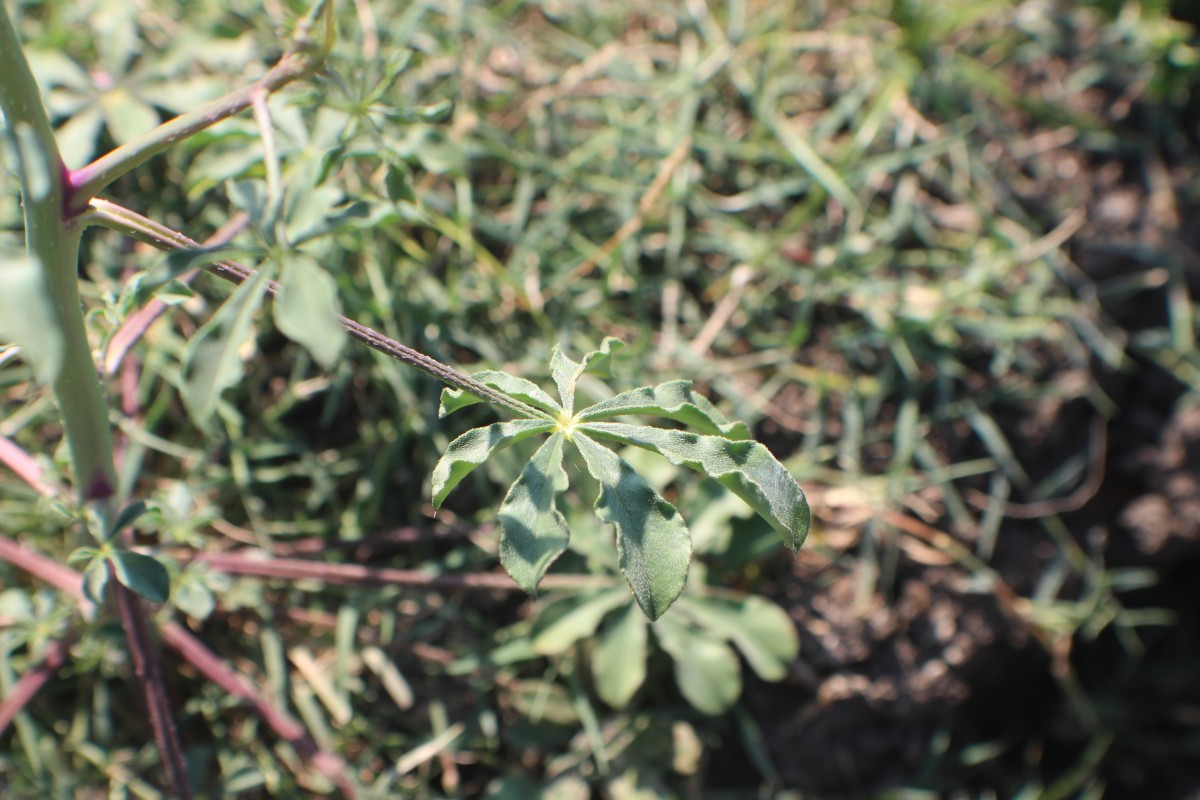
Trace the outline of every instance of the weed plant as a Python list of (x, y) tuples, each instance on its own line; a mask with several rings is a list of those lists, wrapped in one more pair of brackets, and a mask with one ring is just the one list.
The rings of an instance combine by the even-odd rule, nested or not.
[[(1077, 3), (773, 3), (319, 4), (311, 15), (291, 3), (8, 3), (16, 34), (30, 63), (72, 182), (43, 230), (62, 230), (63, 210), (104, 228), (84, 235), (79, 270), (56, 278), (80, 297), (65, 305), (13, 304), (16, 282), (0, 290), (0, 330), (18, 345), (0, 348), (0, 586), (0, 788), (13, 796), (169, 796), (710, 797), (709, 783), (738, 787), (727, 796), (785, 796), (778, 758), (742, 696), (747, 685), (805, 671), (789, 609), (776, 605), (790, 576), (779, 538), (797, 547), (809, 525), (803, 483), (817, 513), (808, 556), (854, 570), (866, 592), (887, 595), (905, 558), (941, 559), (1023, 621), (1050, 655), (1114, 630), (1129, 652), (1163, 615), (1127, 608), (1122, 596), (1155, 576), (1115, 568), (1060, 518), (1094, 468), (1086, 455), (1023, 464), (1009, 422), (1044, 403), (1076, 403), (1105, 420), (1119, 410), (1093, 374), (1128, 368), (1131, 351), (1200, 387), (1195, 310), (1181, 265), (1096, 285), (1070, 259), (1081, 199), (1055, 192), (1071, 153), (1108, 158), (1130, 150), (1086, 96), (1117, 85), (1152, 95), (1167, 145), (1197, 68), (1192, 34), (1150, 6), (1113, 13)], [(1030, 759), (997, 792), (1060, 796), (1100, 791), (1103, 755), (1120, 733), (1060, 657), (1056, 673), (1083, 746), (1062, 770)], [(98, 157), (269, 73), (273, 64), (297, 64), (295, 77), (135, 168), (87, 169)], [(30, 160), (41, 132), (22, 132), (6, 107), (5, 191), (0, 192), (6, 282), (38, 274), (22, 253), (18, 175), (28, 204), (58, 177)], [(994, 562), (1004, 521), (1023, 508), (1049, 549), (1040, 571), (1011, 587)], [(920, 789), (955, 790), (1008, 743), (931, 751)], [(1104, 301), (1167, 288), (1167, 325), (1131, 336), (1102, 311)], [(577, 408), (664, 414), (694, 433), (603, 420), (565, 462)], [(73, 370), (102, 376), (90, 399), (54, 381)], [(631, 557), (646, 530), (677, 537), (669, 552)], [(651, 525), (613, 510), (631, 491), (658, 515)], [(48, 334), (81, 303), (85, 313), (68, 349)], [(1072, 27), (1093, 32), (1091, 57), (1070, 54)], [(1028, 88), (1018, 82), (1049, 61), (1069, 69)], [(338, 313), (355, 322), (374, 350), (350, 346)], [(719, 466), (694, 456), (700, 438), (722, 449)], [(759, 472), (734, 458), (752, 433)], [(741, 771), (732, 777), (712, 771), (732, 751)]]

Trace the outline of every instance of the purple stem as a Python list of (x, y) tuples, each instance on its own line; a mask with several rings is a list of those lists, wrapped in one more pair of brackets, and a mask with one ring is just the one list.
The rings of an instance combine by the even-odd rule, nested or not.
[(340, 757), (319, 747), (301, 724), (276, 707), (256, 689), (248, 678), (230, 667), (180, 624), (169, 620), (159, 627), (163, 640), (208, 679), (228, 693), (246, 700), (277, 735), (291, 744), (324, 775), (334, 782), (346, 798), (353, 798), (356, 794), (353, 784), (349, 780), (345, 763)]
[(59, 493), (58, 489), (43, 480), (42, 470), (35, 460), (14, 442), (7, 438), (0, 436), (0, 461), (10, 468), (16, 475), (42, 496), (50, 497)]
[[(228, 666), (176, 622), (166, 621), (158, 626), (163, 642), (182, 655), (205, 676), (224, 689), (249, 701), (255, 710), (280, 737), (290, 742), (309, 759), (315, 768), (335, 782), (346, 797), (353, 798), (355, 794), (353, 785), (349, 783), (344, 762), (336, 755), (320, 749), (311, 739), (303, 728), (256, 691), (248, 680)], [(77, 600), (86, 611), (93, 606), (82, 593), (82, 576), (73, 570), (0, 534), (0, 558), (47, 582)]]
[[(433, 575), (415, 570), (361, 566), (353, 564), (337, 564), (289, 558), (255, 558), (236, 551), (225, 553), (197, 553), (194, 559), (219, 572), (289, 580), (314, 579), (328, 583), (362, 585), (396, 585), (445, 590), (520, 590), (508, 575), (498, 573)], [(580, 575), (547, 575), (538, 586), (543, 589), (575, 589), (611, 585), (611, 580), (602, 576)]]
[(68, 215), (73, 216), (86, 210), (88, 201), (115, 179), (176, 144), (213, 125), (250, 107), (255, 96), (260, 93), (270, 94), (292, 81), (309, 75), (319, 68), (323, 55), (310, 51), (289, 51), (261, 78), (197, 110), (175, 117), (132, 141), (104, 155), (87, 165), (65, 174), (65, 203)]
[[(188, 800), (192, 797), (177, 727), (142, 603), (133, 592), (113, 579), (109, 583), (115, 590), (119, 611), (128, 642), (138, 683), (143, 690), (149, 718), (163, 761), (169, 784), (175, 797)], [(110, 578), (115, 578), (110, 564)]]
[(2, 735), (14, 719), (52, 677), (65, 660), (69, 647), (69, 641), (51, 641), (46, 646), (42, 659), (25, 672), (0, 704), (0, 735)]

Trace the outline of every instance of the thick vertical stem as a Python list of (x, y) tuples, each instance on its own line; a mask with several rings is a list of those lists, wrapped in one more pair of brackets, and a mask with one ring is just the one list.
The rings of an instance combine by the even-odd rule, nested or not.
[(99, 501), (108, 510), (115, 483), (112, 444), (106, 401), (92, 358), (81, 309), (77, 273), (81, 225), (66, 221), (65, 178), (66, 174), (41, 97), (5, 7), (0, 3), (0, 103), (7, 128), (14, 132), (20, 148), (27, 249), (41, 264), (63, 346), (62, 366), (53, 383), (71, 453), (77, 492), (81, 499)]
[[(81, 502), (94, 504), (107, 520), (113, 517), (116, 484), (112, 435), (109, 422), (107, 400), (96, 369), (86, 331), (78, 286), (78, 258), (82, 223), (69, 220), (66, 171), (38, 89), (5, 6), (0, 1), (0, 105), (11, 140), (16, 143), (22, 187), (27, 249), (43, 269), (45, 298), (51, 308), (62, 349), (60, 366), (52, 381), (72, 459), (76, 491)], [(182, 753), (142, 605), (130, 590), (112, 581), (139, 681), (145, 691), (150, 719), (174, 796), (190, 798)], [(27, 338), (48, 334), (43, 331), (22, 331)]]

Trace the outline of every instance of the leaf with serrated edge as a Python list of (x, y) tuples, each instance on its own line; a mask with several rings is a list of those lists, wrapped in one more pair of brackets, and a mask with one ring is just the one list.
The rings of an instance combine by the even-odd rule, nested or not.
[(755, 441), (737, 441), (683, 431), (605, 422), (580, 424), (576, 431), (658, 452), (676, 465), (685, 466), (709, 476), (739, 496), (781, 533), (787, 546), (794, 551), (801, 546), (809, 531), (810, 511), (803, 490), (783, 465), (761, 444)]
[(599, 518), (616, 526), (620, 568), (644, 613), (653, 620), (659, 618), (679, 595), (685, 584), (691, 556), (690, 535), (677, 509), (661, 497), (626, 461), (588, 437), (577, 432), (570, 438), (586, 462), (588, 470), (602, 487), (595, 506)]
[(644, 682), (646, 677), (647, 621), (631, 604), (614, 614), (609, 625), (600, 635), (592, 652), (592, 671), (597, 692), (604, 701), (613, 708), (624, 708), (633, 695)]
[(529, 594), (535, 594), (538, 583), (548, 568), (568, 547), (569, 535), (566, 520), (556, 506), (556, 497), (568, 487), (568, 476), (562, 467), (564, 435), (556, 432), (537, 451), (510, 488), (500, 508), (499, 515), (502, 530), (499, 547), (500, 560), (505, 569), (517, 584)]
[(591, 373), (603, 376), (607, 376), (610, 356), (625, 345), (622, 341), (614, 337), (607, 337), (602, 342), (600, 348), (585, 355), (581, 362), (576, 362), (565, 356), (557, 345), (553, 349), (551, 359), (551, 374), (558, 388), (563, 408), (571, 415), (574, 411), (574, 400), (576, 385), (579, 377), (585, 373)]
[(708, 631), (731, 642), (738, 648), (759, 677), (767, 681), (778, 681), (786, 677), (789, 666), (799, 653), (799, 639), (794, 624), (782, 608), (760, 597), (747, 597), (736, 600), (713, 597), (697, 597), (688, 595), (680, 599), (677, 611)]
[[(561, 410), (561, 406), (539, 387), (530, 381), (501, 371), (487, 370), (471, 374), (472, 378), (515, 399), (556, 416)], [(458, 389), (444, 389), (441, 396), (441, 403), (439, 407), (439, 417), (444, 417), (464, 407), (485, 401), (472, 393)]]
[(708, 716), (724, 713), (737, 699), (741, 692), (741, 670), (736, 654), (726, 643), (687, 626), (673, 617), (658, 620), (653, 627), (657, 641), (674, 661), (676, 681), (681, 692), (691, 705)]
[(531, 420), (525, 419), (505, 422), (469, 430), (451, 442), (434, 469), (432, 477), (433, 505), (437, 509), (449, 493), (462, 479), (497, 451), (534, 435), (550, 431), (555, 423), (545, 420)]
[(618, 585), (616, 588), (603, 590), (582, 600), (566, 599), (553, 605), (554, 613), (541, 615), (531, 635), (534, 651), (542, 655), (556, 655), (564, 652), (581, 639), (592, 636), (605, 616), (620, 605), (628, 602), (628, 593)]
[(653, 415), (675, 420), (702, 433), (720, 436), (730, 439), (742, 440), (750, 438), (750, 431), (744, 423), (735, 421), (731, 422), (706, 398), (695, 391), (690, 380), (677, 380), (653, 386), (645, 386), (622, 393), (580, 411), (578, 421), (595, 421), (623, 415)]

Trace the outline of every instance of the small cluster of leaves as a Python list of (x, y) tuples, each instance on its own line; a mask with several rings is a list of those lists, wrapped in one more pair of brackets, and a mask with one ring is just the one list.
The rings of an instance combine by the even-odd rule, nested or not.
[[(502, 565), (521, 587), (532, 594), (549, 566), (567, 549), (569, 537), (567, 522), (557, 507), (557, 498), (568, 488), (568, 476), (562, 465), (566, 444), (570, 442), (601, 489), (594, 507), (600, 519), (615, 526), (620, 568), (644, 613), (657, 620), (683, 591), (692, 554), (691, 536), (680, 514), (627, 461), (599, 442), (631, 445), (658, 453), (674, 464), (696, 470), (736, 493), (779, 532), (790, 549), (797, 550), (807, 535), (811, 515), (803, 491), (791, 475), (762, 444), (751, 440), (745, 424), (728, 421), (709, 400), (695, 392), (687, 380), (634, 389), (576, 411), (576, 383), (585, 372), (606, 377), (611, 356), (622, 343), (611, 337), (577, 363), (555, 348), (549, 366), (561, 400), (556, 400), (531, 381), (496, 371), (477, 372), (472, 378), (537, 410), (539, 414), (470, 430), (452, 441), (433, 473), (433, 505), (438, 508), (452, 489), (468, 474), (496, 452), (535, 435), (550, 434), (509, 489), (498, 512), (502, 530), (499, 549)], [(679, 421), (697, 432), (627, 424), (610, 420), (631, 415), (651, 415)], [(481, 399), (463, 390), (445, 390), (440, 411), (442, 417)]]
[(71, 556), (71, 562), (87, 561), (87, 565), (84, 571), (83, 590), (86, 597), (94, 603), (103, 603), (110, 574), (122, 585), (145, 599), (158, 603), (166, 602), (170, 592), (170, 578), (167, 569), (154, 557), (117, 546), (115, 542), (117, 535), (145, 512), (147, 508), (145, 502), (137, 501), (122, 509), (111, 522), (89, 508), (86, 523), (99, 546), (78, 548)]
[(513, 648), (498, 651), (496, 657), (507, 663), (531, 658), (568, 655), (583, 642), (589, 642), (584, 651), (597, 693), (612, 708), (626, 708), (647, 679), (651, 637), (673, 662), (676, 685), (687, 702), (703, 714), (716, 715), (727, 711), (741, 694), (742, 682), (738, 651), (761, 680), (781, 681), (800, 650), (796, 630), (784, 609), (764, 598), (738, 596), (734, 598), (690, 591), (680, 597), (674, 613), (651, 623), (635, 611), (624, 589), (608, 588), (572, 594), (552, 602), (540, 612), (525, 637), (515, 639)]

